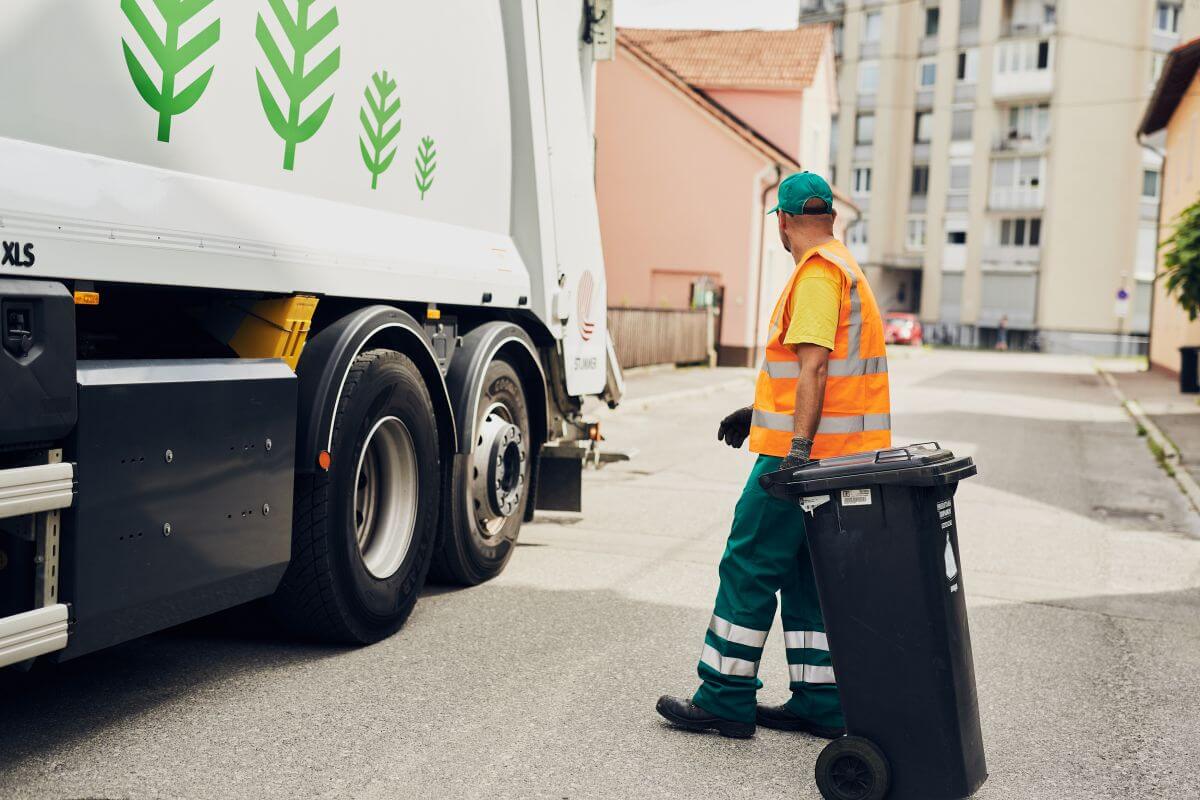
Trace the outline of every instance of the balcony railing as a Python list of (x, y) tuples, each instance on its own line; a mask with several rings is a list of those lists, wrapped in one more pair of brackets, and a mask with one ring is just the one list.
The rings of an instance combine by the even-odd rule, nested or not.
[(982, 258), (984, 264), (992, 267), (1005, 268), (1026, 269), (1030, 267), (1036, 267), (1040, 262), (1040, 247), (1034, 246), (996, 246), (985, 247)]
[(1034, 153), (1043, 151), (1047, 148), (1049, 141), (1049, 133), (1030, 135), (1011, 130), (993, 140), (993, 150), (999, 152)]
[(1006, 21), (1002, 22), (1000, 34), (1001, 38), (1046, 37), (1054, 34), (1057, 26), (1052, 22)]
[(1044, 201), (1044, 194), (1042, 186), (1032, 187), (992, 187), (989, 194), (989, 207), (998, 210), (1027, 209), (1039, 209), (1043, 207)]

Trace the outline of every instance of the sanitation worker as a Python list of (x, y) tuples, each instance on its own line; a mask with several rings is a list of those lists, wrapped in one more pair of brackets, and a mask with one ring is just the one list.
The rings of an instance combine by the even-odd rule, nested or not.
[[(769, 496), (759, 485), (760, 476), (782, 469), (794, 469), (812, 460), (890, 447), (890, 404), (883, 322), (873, 294), (859, 265), (832, 233), (835, 214), (831, 189), (822, 177), (806, 172), (789, 176), (778, 188), (778, 233), (797, 264), (774, 308), (753, 405), (734, 412), (721, 421), (717, 437), (736, 449), (749, 437), (749, 450), (759, 454), (735, 510), (730, 536), (719, 569), (720, 581), (714, 612), (705, 635), (698, 671), (702, 683), (690, 699), (662, 696), (656, 710), (676, 727), (694, 731), (715, 730), (726, 737), (752, 737), (758, 725), (834, 739), (844, 733), (844, 721), (805, 537), (805, 514), (799, 507)], [(776, 593), (780, 593), (791, 697), (781, 705), (756, 704), (759, 662), (776, 610)]]

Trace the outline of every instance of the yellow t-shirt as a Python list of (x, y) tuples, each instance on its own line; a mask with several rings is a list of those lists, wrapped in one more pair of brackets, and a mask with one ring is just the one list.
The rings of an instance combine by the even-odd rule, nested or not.
[(844, 273), (836, 266), (822, 259), (815, 259), (804, 266), (795, 285), (791, 299), (791, 318), (783, 342), (787, 345), (810, 343), (833, 350), (839, 320)]

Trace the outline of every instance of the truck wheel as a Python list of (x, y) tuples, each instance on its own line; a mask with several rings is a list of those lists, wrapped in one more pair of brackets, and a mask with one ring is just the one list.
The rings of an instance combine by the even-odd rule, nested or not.
[(525, 393), (517, 372), (509, 362), (498, 358), (489, 365), (485, 374), (477, 407), (475, 435), (470, 455), (456, 457), (443, 525), (441, 545), (434, 561), (434, 574), (439, 580), (474, 586), (500, 574), (513, 552), (528, 500), (530, 467), (530, 433)]
[(366, 644), (380, 640), (397, 631), (412, 610), (427, 575), (436, 539), (441, 482), (437, 422), (430, 395), (417, 367), (407, 356), (392, 350), (377, 349), (359, 355), (349, 370), (336, 408), (329, 470), (297, 477), (292, 557), (273, 604), (291, 628), (324, 640)]
[(830, 742), (822, 751), (816, 763), (816, 784), (823, 798), (827, 800), (881, 800), (887, 794), (890, 783), (890, 770), (882, 751), (871, 741), (861, 737), (844, 736)]

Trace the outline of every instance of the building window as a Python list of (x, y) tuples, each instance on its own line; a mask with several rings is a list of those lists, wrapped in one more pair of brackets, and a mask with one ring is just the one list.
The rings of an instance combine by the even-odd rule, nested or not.
[(1051, 51), (1051, 42), (1047, 40), (1022, 39), (1004, 42), (997, 47), (997, 64), (998, 72), (1002, 74), (1041, 71), (1048, 69), (1050, 65)]
[(873, 94), (878, 91), (879, 79), (879, 63), (876, 61), (865, 61), (859, 63), (858, 72), (858, 92), (861, 94)]
[(1006, 139), (1011, 140), (1025, 139), (1037, 142), (1044, 142), (1049, 133), (1050, 115), (1049, 104), (1028, 104), (1008, 107), (1006, 125), (1004, 133)]
[(919, 143), (927, 143), (931, 141), (932, 137), (932, 130), (933, 114), (929, 111), (921, 111), (916, 113), (915, 118), (914, 142)]
[(864, 18), (864, 25), (862, 39), (862, 43), (874, 43), (879, 42), (881, 37), (882, 13), (878, 11), (873, 11), (866, 14)]
[(867, 221), (865, 218), (861, 218), (847, 228), (847, 244), (854, 246), (864, 246), (868, 244)]
[(952, 193), (964, 193), (969, 191), (971, 166), (969, 162), (961, 163), (957, 163), (951, 162), (950, 166), (948, 190)]
[(911, 194), (915, 196), (922, 196), (927, 195), (928, 190), (929, 172), (929, 165), (921, 164), (923, 165), (914, 165), (912, 172)]
[(1148, 199), (1157, 199), (1159, 195), (1160, 174), (1158, 170), (1143, 170), (1142, 197)]
[(1041, 179), (1044, 166), (1042, 158), (999, 158), (992, 161), (991, 190), (992, 204), (1001, 207), (1019, 207), (1034, 203), (1040, 206), (1041, 200)]
[(918, 63), (918, 84), (920, 88), (932, 88), (936, 82), (936, 62), (932, 59), (925, 59)]
[(967, 245), (967, 232), (964, 230), (952, 230), (947, 232), (947, 244), (952, 245)]
[(926, 242), (926, 232), (927, 228), (925, 218), (921, 217), (914, 217), (907, 220), (906, 239), (907, 249), (918, 250), (924, 249)]
[(979, 0), (961, 0), (960, 7), (960, 30), (977, 28), (979, 24), (980, 10), (980, 4)]
[(930, 7), (925, 9), (925, 37), (935, 37), (938, 33), (940, 17), (940, 8), (936, 7)]
[(979, 52), (976, 48), (960, 51), (957, 55), (957, 66), (956, 77), (958, 82), (972, 84), (976, 82), (978, 74)]
[(858, 114), (856, 120), (856, 144), (872, 144), (874, 140), (875, 119), (874, 114), (867, 113), (863, 114)]
[(852, 190), (855, 195), (868, 195), (871, 190), (872, 169), (869, 167), (855, 167), (852, 172)]
[(999, 221), (998, 241), (1001, 247), (1040, 247), (1041, 217), (1021, 218), (1007, 218)]
[(1155, 28), (1157, 32), (1171, 34), (1177, 34), (1179, 29), (1180, 6), (1174, 3), (1166, 2), (1157, 2), (1155, 10)]
[(951, 135), (952, 141), (968, 141), (972, 139), (973, 131), (973, 120), (974, 110), (969, 108), (964, 109), (954, 109), (952, 113), (952, 126)]

